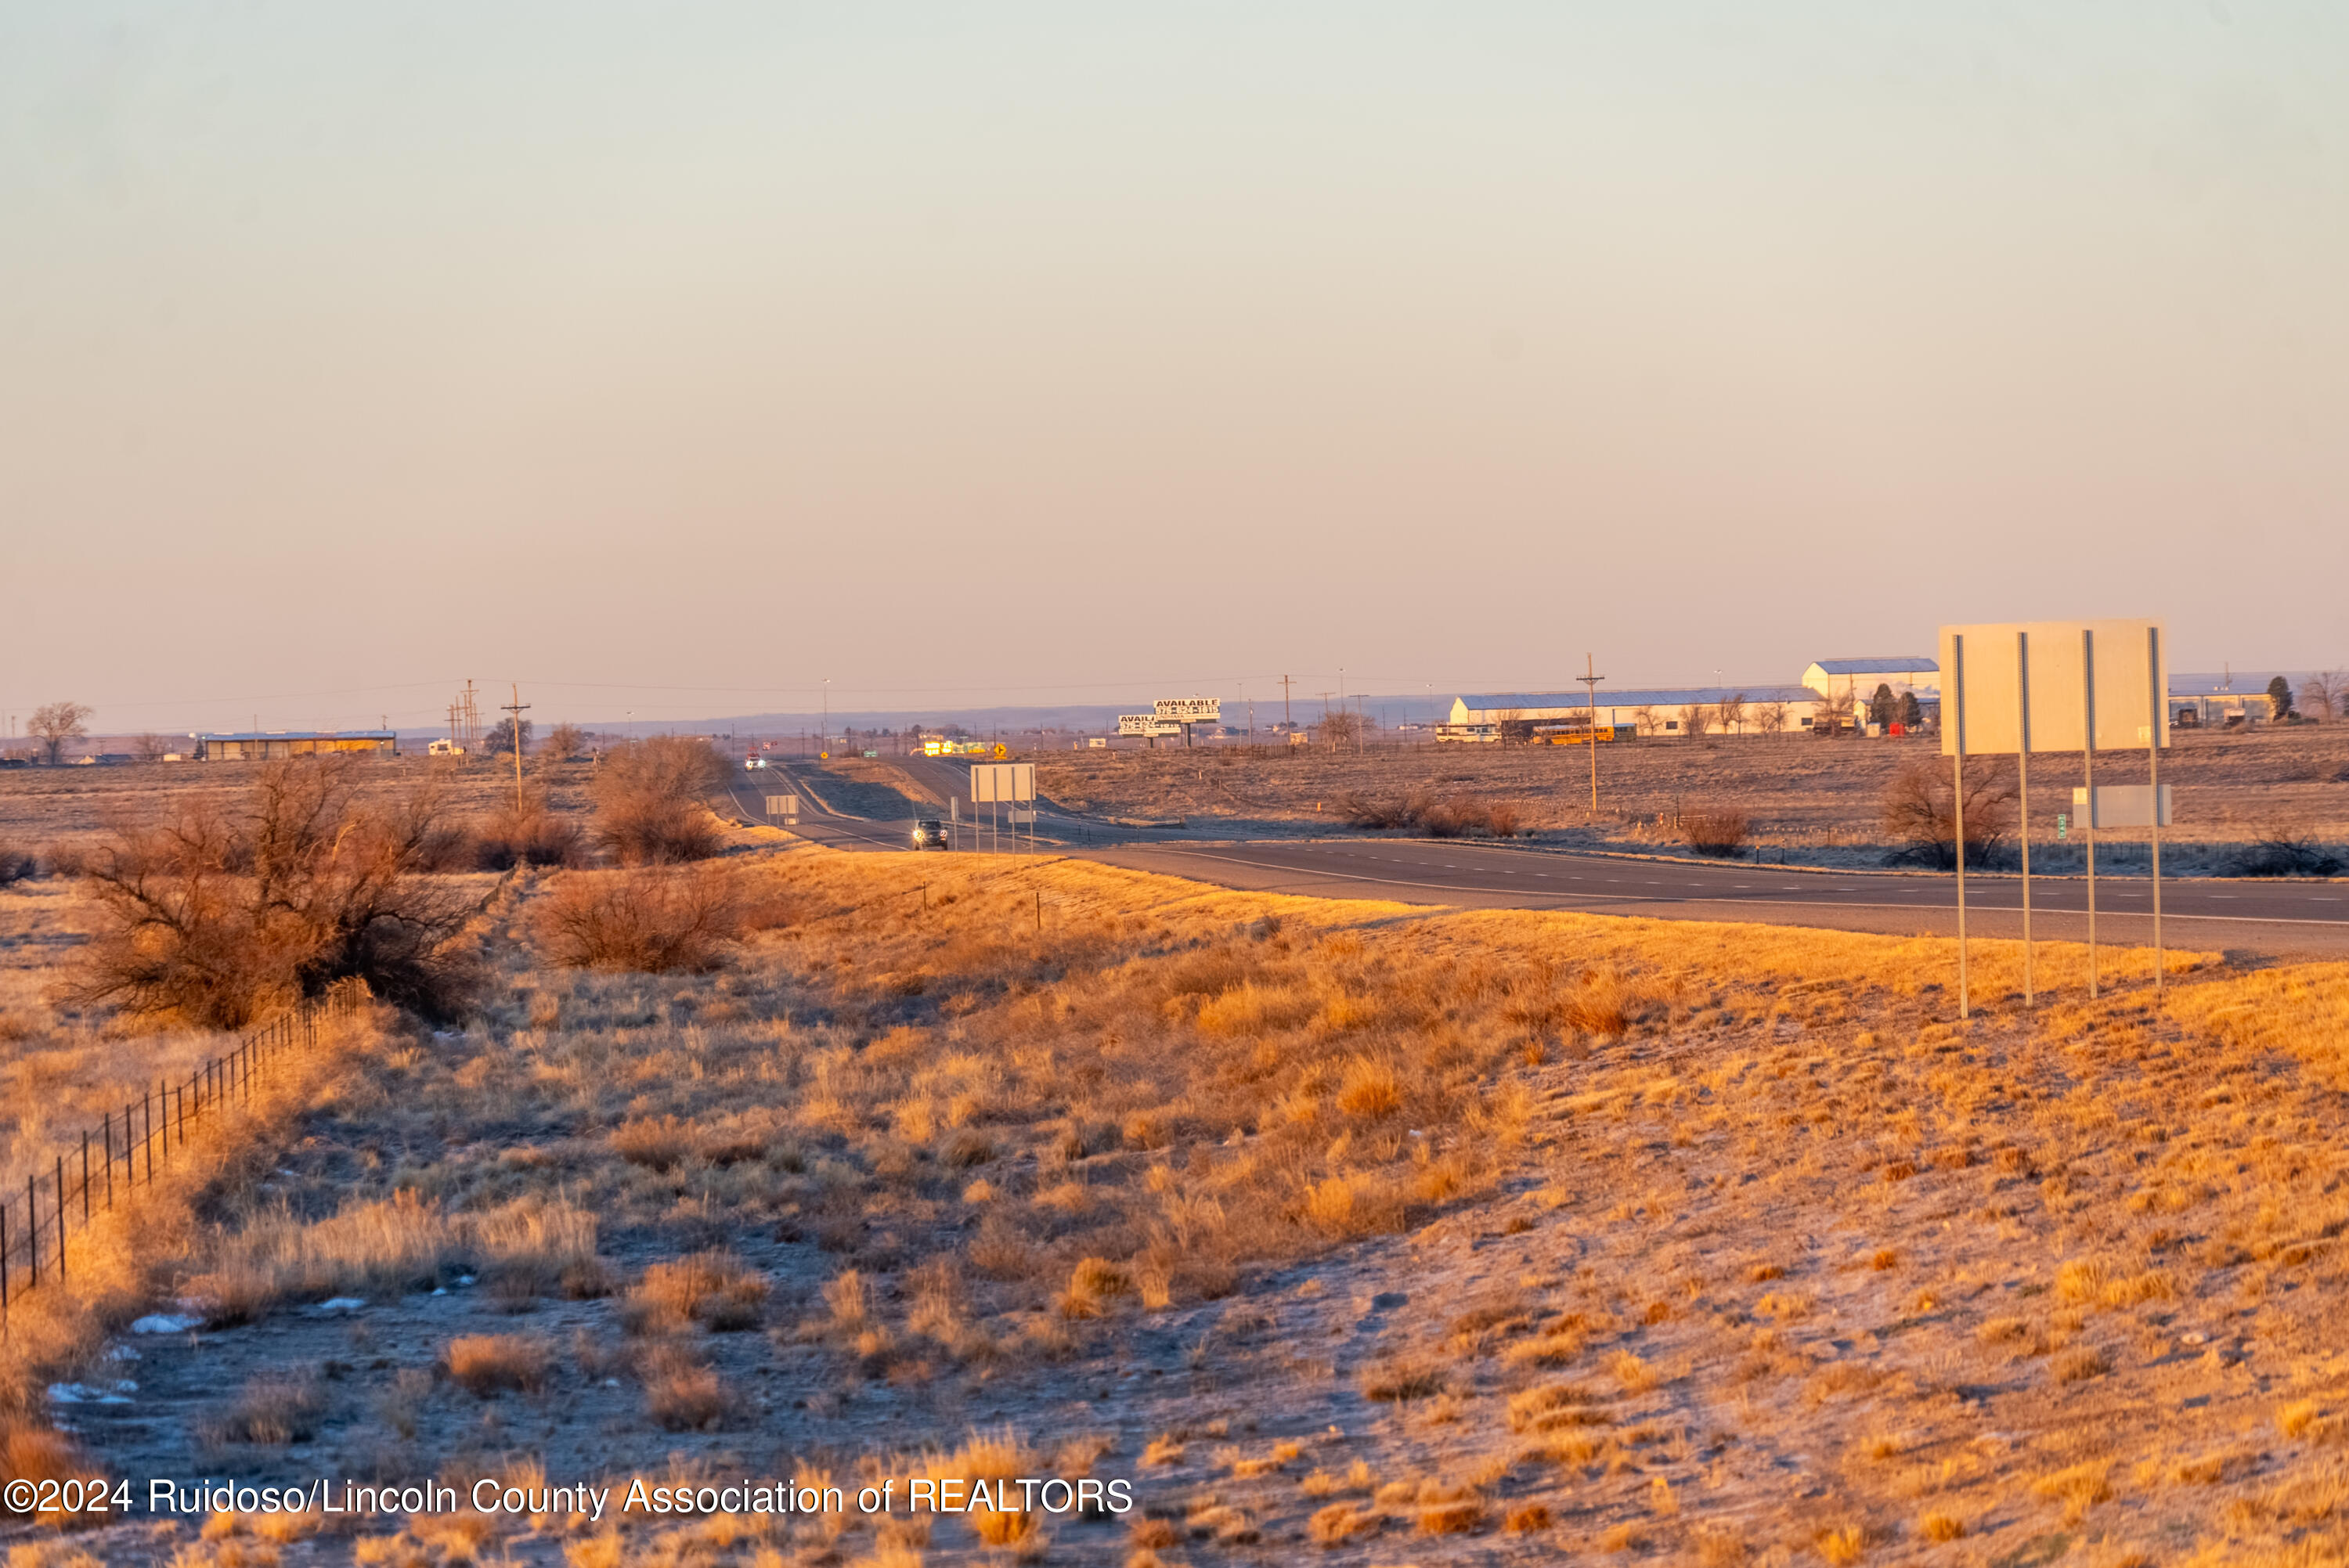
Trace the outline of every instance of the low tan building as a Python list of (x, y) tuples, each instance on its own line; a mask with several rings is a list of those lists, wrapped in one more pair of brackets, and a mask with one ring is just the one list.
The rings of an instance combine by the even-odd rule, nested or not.
[(355, 753), (392, 756), (398, 754), (396, 732), (386, 730), (370, 732), (231, 732), (191, 735), (194, 757), (202, 761), (263, 760), (310, 755)]

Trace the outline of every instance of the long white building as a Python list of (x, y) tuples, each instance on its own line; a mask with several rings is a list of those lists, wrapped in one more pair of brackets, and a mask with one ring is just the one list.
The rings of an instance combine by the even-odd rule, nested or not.
[[(1826, 699), (1822, 693), (1807, 686), (1770, 685), (1619, 690), (1600, 687), (1593, 699), (1581, 691), (1466, 695), (1456, 697), (1440, 738), (1466, 741), (1501, 740), (1506, 724), (1521, 723), (1533, 727), (1596, 725), (1631, 727), (1640, 735), (1674, 737), (1704, 732), (1755, 734), (1775, 729), (1792, 733), (1813, 727)], [(1729, 722), (1723, 722), (1723, 704), (1736, 704)]]

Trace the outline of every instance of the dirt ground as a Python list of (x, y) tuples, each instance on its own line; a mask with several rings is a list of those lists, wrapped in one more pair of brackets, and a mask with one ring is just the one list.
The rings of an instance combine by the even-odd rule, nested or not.
[[(712, 974), (660, 976), (554, 968), (538, 953), (533, 909), (577, 872), (511, 879), (475, 933), (500, 984), (473, 1025), (439, 1032), (392, 1016), (334, 1047), (316, 1095), (244, 1186), (221, 1185), (146, 1309), (186, 1317), (164, 1333), (114, 1328), (53, 1377), (43, 1408), (109, 1476), (150, 1480), (508, 1480), (530, 1486), (796, 1476), (1024, 1475), (1123, 1480), (1136, 1505), (1125, 1513), (647, 1516), (423, 1514), (314, 1525), (254, 1514), (15, 1535), (25, 1568), (69, 1562), (671, 1564), (1738, 1563), (2334, 1563), (2349, 1555), (2349, 1401), (2344, 1401), (2342, 1076), (2349, 965), (2239, 971), (2186, 954), (2158, 1003), (2141, 954), (2115, 993), (2087, 1004), (2073, 949), (2042, 946), (2040, 1014), (2004, 1000), (1966, 1026), (1951, 1017), (1949, 944), (1826, 933), (1282, 899), (1082, 864), (830, 854), (741, 833), (729, 860), (781, 911)], [(0, 923), (24, 948), (18, 1015), (83, 919), (70, 891), (42, 882), (0, 892)], [(1982, 944), (1977, 994), (2002, 995), (2012, 954)]]
[[(39, 856), (92, 845), (116, 826), (150, 826), (169, 820), (191, 801), (204, 797), (233, 804), (248, 786), (261, 764), (182, 762), (80, 767), (0, 769), (0, 848)], [(512, 803), (515, 779), (511, 759), (404, 757), (359, 759), (355, 771), (360, 799), (391, 797), (428, 787), (440, 791), (442, 810), (452, 819), (483, 818)], [(567, 814), (585, 814), (595, 765), (589, 760), (555, 761), (533, 758), (525, 759), (524, 787), (545, 792), (551, 809)]]
[[(1947, 770), (1934, 738), (1713, 738), (1692, 741), (1652, 739), (1599, 748), (1600, 816), (1594, 830), (1588, 818), (1589, 753), (1578, 748), (1438, 745), (1370, 747), (1356, 754), (1316, 748), (1216, 748), (1040, 752), (1039, 789), (1059, 804), (1102, 816), (1182, 816), (1194, 829), (1241, 837), (1342, 831), (1348, 797), (1391, 802), (1418, 792), (1513, 806), (1525, 828), (1547, 839), (1594, 848), (1658, 851), (1686, 843), (1676, 823), (1688, 813), (1739, 810), (1751, 819), (1753, 841), (1793, 861), (1852, 866), (1881, 864), (1892, 846), (1880, 821), (1884, 797), (1897, 771), (1913, 761)], [(2349, 854), (2349, 724), (2237, 732), (2178, 731), (2161, 761), (2161, 779), (2173, 787), (2175, 825), (2164, 834), (2164, 872), (2186, 875), (2218, 872), (2241, 847), (2279, 833), (2316, 840)], [(2056, 840), (2057, 812), (2077, 820), (2070, 792), (2081, 780), (2079, 756), (2035, 756), (2030, 771), (2033, 866), (2064, 872), (2078, 859), (2076, 830)], [(2144, 782), (2147, 761), (2142, 752), (2098, 758), (2099, 782)], [(2100, 848), (2120, 870), (2144, 859), (2143, 833), (2108, 830)]]

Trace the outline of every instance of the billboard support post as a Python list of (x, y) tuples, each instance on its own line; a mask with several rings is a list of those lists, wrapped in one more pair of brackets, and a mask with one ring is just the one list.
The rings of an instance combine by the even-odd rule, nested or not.
[(1970, 1018), (1970, 1002), (1966, 918), (1965, 849), (1963, 816), (1963, 788), (1966, 715), (1964, 667), (1964, 636), (1961, 633), (1953, 637), (1952, 679), (1954, 698), (1953, 821), (1957, 899), (1958, 961), (1960, 1014), (1961, 1021)]
[(2091, 1001), (2098, 995), (2097, 952), (2095, 921), (2095, 820), (2093, 763), (2095, 733), (2094, 629), (2084, 627), (2081, 634), (2084, 689), (2084, 782), (2091, 807), (2083, 816), (2085, 841), (2088, 988)]
[(2028, 632), (2016, 632), (2018, 715), (2018, 805), (2021, 864), (2021, 912), (2023, 960), (2024, 1006), (2029, 1009), (2033, 1004), (2033, 947), (2031, 927), (2030, 818), (2027, 789), (2027, 758), (2031, 748)]
[(2161, 679), (2162, 662), (2158, 625), (2147, 627), (2149, 685), (2152, 699), (2151, 723), (2148, 731), (2148, 774), (2153, 798), (2151, 837), (2151, 898), (2154, 948), (2154, 988), (2158, 996), (2163, 988), (2163, 965), (2160, 891), (2160, 835), (2161, 817), (2158, 755), (2162, 738), (2167, 700), (2166, 683)]
[[(2021, 827), (2021, 921), (2023, 947), (2023, 995), (2026, 1009), (2036, 1004), (2036, 953), (2033, 928), (2029, 757), (2036, 748), (2081, 753), (2084, 779), (2073, 794), (2085, 814), (2089, 995), (2100, 998), (2103, 985), (2096, 901), (2097, 841), (2105, 826), (2153, 827), (2153, 914), (2158, 986), (2160, 960), (2158, 829), (2166, 824), (2167, 800), (2159, 784), (2158, 751), (2167, 743), (2166, 647), (2160, 621), (2105, 619), (2003, 624), (1945, 625), (1940, 630), (1944, 666), (1951, 672), (1954, 715), (1944, 703), (1943, 752), (1958, 759), (1958, 789), (1962, 795), (1964, 757), (2014, 755)], [(2137, 743), (2148, 747), (2149, 784), (2122, 786), (2097, 783), (2095, 752), (2125, 750)], [(2141, 647), (2146, 657), (2098, 658), (2100, 651)], [(1960, 900), (1962, 934), (1964, 889), (1961, 857)]]

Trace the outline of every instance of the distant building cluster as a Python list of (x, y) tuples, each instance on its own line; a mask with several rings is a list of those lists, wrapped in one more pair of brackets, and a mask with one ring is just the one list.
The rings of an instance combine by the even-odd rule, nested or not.
[(1852, 729), (1890, 734), (1930, 729), (1938, 722), (1940, 696), (1938, 661), (1922, 655), (1820, 659), (1807, 665), (1798, 684), (1614, 689), (1600, 685), (1595, 691), (1476, 694), (1459, 696), (1437, 734), (1440, 740), (1468, 743), (1562, 743), (1650, 737), (1690, 738), (1711, 734), (1835, 733)]

